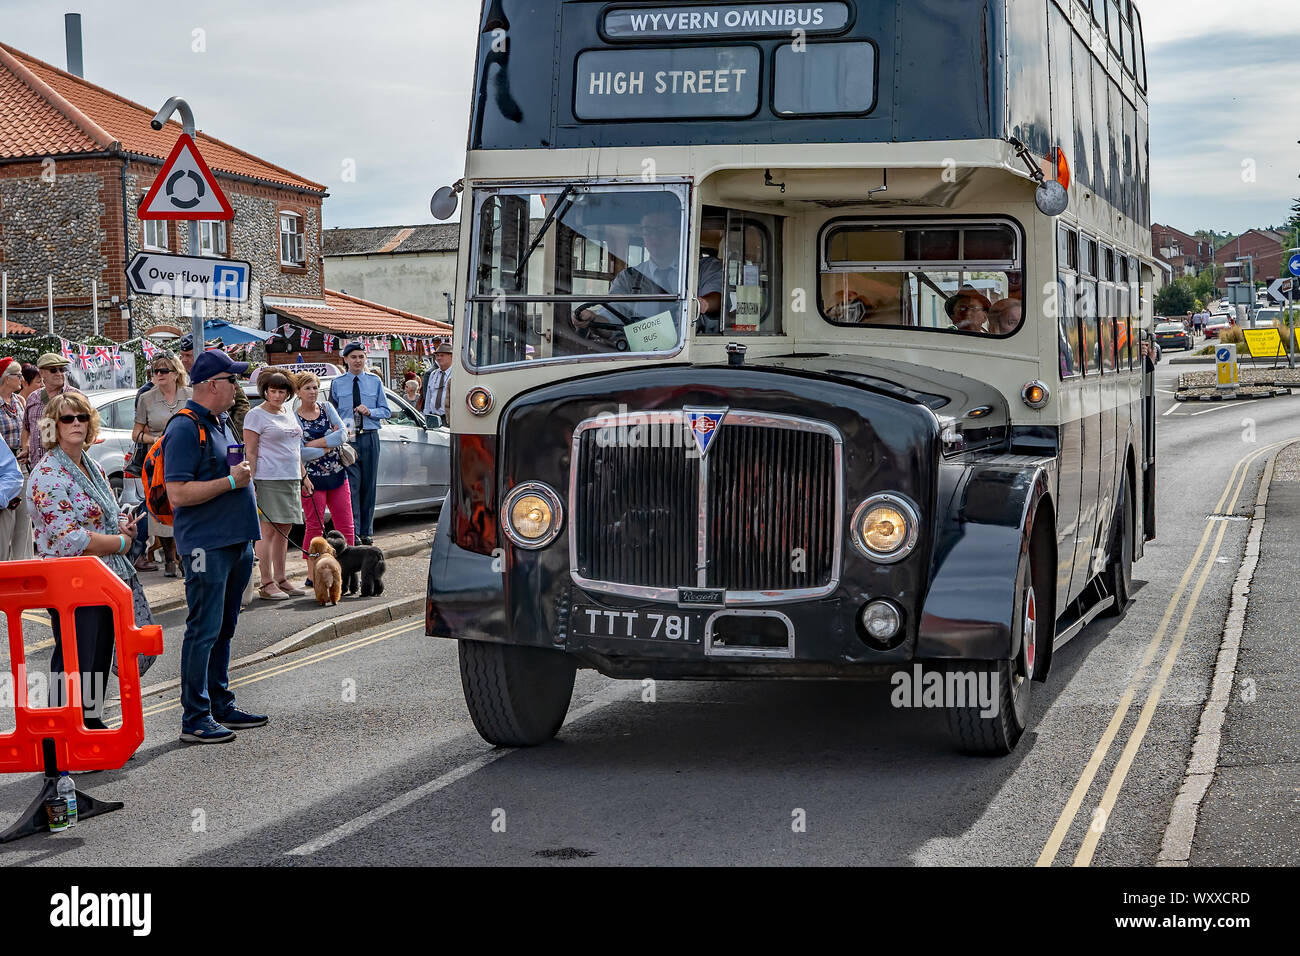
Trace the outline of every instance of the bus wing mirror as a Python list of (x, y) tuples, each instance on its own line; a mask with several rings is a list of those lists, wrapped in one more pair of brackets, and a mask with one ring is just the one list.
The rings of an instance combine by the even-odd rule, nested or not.
[(1035, 202), (1039, 210), (1045, 215), (1051, 217), (1056, 217), (1064, 213), (1068, 206), (1068, 193), (1064, 186), (1053, 180), (1043, 181), (1035, 190)]
[(445, 186), (438, 189), (433, 196), (430, 205), (431, 212), (435, 219), (442, 221), (448, 220), (455, 212), (458, 206), (458, 191), (453, 186)]

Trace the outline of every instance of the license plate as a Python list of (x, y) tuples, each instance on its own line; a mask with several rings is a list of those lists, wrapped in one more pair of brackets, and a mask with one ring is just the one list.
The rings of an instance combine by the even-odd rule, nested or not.
[(662, 611), (608, 609), (574, 604), (570, 620), (572, 632), (578, 637), (650, 641), (700, 645), (703, 641), (704, 621), (703, 615), (666, 610)]

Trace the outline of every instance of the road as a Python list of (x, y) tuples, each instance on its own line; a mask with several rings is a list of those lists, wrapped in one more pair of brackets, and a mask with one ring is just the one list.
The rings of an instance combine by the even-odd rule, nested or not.
[[(568, 722), (555, 742), (534, 750), (493, 750), (475, 734), (461, 697), (454, 644), (423, 637), (423, 621), (413, 617), (239, 672), (236, 689), (241, 705), (272, 714), (272, 723), (221, 747), (181, 747), (174, 693), (146, 700), (146, 743), (125, 770), (78, 777), (81, 788), (128, 804), (61, 837), (41, 837), (0, 849), (0, 864), (174, 863), (281, 865), (410, 863), (611, 864), (963, 864), (1140, 865), (1154, 863), (1185, 768), (1209, 682), (1255, 496), (1267, 446), (1299, 435), (1296, 399), (1183, 406), (1171, 400), (1178, 367), (1159, 366), (1159, 536), (1135, 568), (1136, 599), (1122, 619), (1096, 622), (1059, 653), (1049, 684), (1036, 686), (1032, 727), (1009, 759), (979, 759), (954, 753), (941, 712), (891, 708), (888, 685), (658, 682), (652, 689), (580, 672)], [(14, 817), (34, 792), (35, 777), (0, 782), (0, 818)]]

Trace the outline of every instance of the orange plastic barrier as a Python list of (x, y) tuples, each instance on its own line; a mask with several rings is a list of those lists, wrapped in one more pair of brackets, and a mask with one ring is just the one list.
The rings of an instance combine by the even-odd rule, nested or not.
[[(0, 772), (37, 772), (46, 770), (43, 741), (52, 740), (58, 771), (120, 769), (144, 740), (138, 654), (162, 654), (162, 628), (157, 625), (135, 626), (131, 590), (104, 564), (93, 556), (42, 560), (0, 562), (0, 608), (7, 620), (17, 728), (12, 733), (0, 734)], [(112, 730), (89, 730), (82, 725), (81, 667), (77, 657), (74, 608), (107, 605), (113, 613), (122, 725)], [(28, 673), (23, 639), (22, 612), (29, 609), (54, 609), (60, 614), (64, 663), (69, 692), (66, 705), (57, 708), (28, 706)]]

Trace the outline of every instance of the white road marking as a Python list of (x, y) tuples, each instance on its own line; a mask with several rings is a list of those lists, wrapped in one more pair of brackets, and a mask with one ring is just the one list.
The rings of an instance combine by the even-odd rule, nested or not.
[(1180, 408), (1182, 403), (1175, 403), (1168, 409), (1163, 413), (1162, 412), (1162, 417), (1168, 416), (1170, 415)]
[(1233, 407), (1239, 407), (1246, 404), (1250, 404), (1259, 401), (1258, 399), (1250, 400), (1222, 403), (1221, 405), (1200, 411), (1191, 413), (1188, 417), (1192, 417), (1205, 414), (1212, 412), (1224, 410)]
[[(512, 748), (498, 748), (472, 759), (407, 793), (394, 798), (360, 816), (341, 824), (317, 838), (287, 851), (286, 855), (305, 856), (318, 852), (409, 806), (430, 795), (448, 787), (516, 750)], [(569, 725), (606, 706), (620, 695), (603, 695), (568, 715), (564, 724)]]

